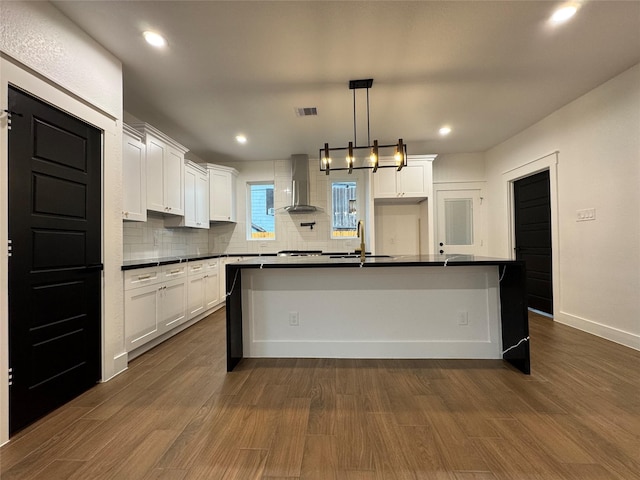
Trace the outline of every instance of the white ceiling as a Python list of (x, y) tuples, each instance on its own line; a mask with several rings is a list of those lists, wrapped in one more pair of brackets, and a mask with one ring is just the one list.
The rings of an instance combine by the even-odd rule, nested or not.
[[(353, 92), (347, 88), (349, 79), (374, 78), (370, 99), (371, 139), (394, 144), (400, 136), (408, 144), (408, 154), (482, 152), (501, 142), (640, 61), (640, 1), (586, 1), (570, 22), (554, 28), (546, 21), (560, 2), (548, 1), (255, 1), (65, 1), (52, 3), (124, 63), (124, 107), (127, 112), (159, 128), (207, 161), (284, 159), (295, 153), (306, 153), (316, 158), (321, 145), (344, 146), (353, 138)], [(167, 37), (168, 47), (162, 51), (152, 49), (144, 41), (140, 31), (152, 28)], [(295, 107), (318, 107), (318, 117), (296, 117)], [(357, 97), (358, 122), (366, 119), (365, 103)], [(454, 130), (448, 137), (440, 138), (438, 129), (447, 123)], [(250, 139), (246, 145), (236, 144), (235, 135), (242, 132)], [(358, 145), (366, 144), (363, 127), (358, 129)]]

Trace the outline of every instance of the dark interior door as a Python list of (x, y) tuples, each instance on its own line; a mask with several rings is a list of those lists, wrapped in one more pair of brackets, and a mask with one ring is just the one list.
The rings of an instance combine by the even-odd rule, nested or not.
[(101, 333), (101, 131), (11, 86), (8, 91), (11, 126), (9, 133), (9, 237), (13, 251), (9, 261), (9, 351), (12, 382), (10, 389), (10, 430), (12, 434), (91, 387), (100, 379)]
[(526, 261), (528, 306), (539, 311), (553, 314), (553, 303), (551, 247), (551, 217), (549, 172), (548, 170), (514, 182), (515, 213), (515, 227), (516, 259)]

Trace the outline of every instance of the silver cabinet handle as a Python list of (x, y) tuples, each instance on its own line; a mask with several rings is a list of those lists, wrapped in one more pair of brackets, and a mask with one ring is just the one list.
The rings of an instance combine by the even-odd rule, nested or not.
[(140, 275), (138, 276), (138, 280), (145, 280), (151, 278), (151, 275), (149, 274), (145, 274), (147, 275)]

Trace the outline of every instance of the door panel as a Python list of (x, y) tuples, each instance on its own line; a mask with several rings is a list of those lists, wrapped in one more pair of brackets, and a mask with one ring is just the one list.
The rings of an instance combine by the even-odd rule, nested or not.
[(545, 171), (514, 182), (514, 207), (515, 241), (516, 259), (526, 261), (528, 303), (529, 307), (549, 314), (553, 314), (553, 305), (551, 247), (551, 217), (549, 172)]
[(9, 352), (12, 383), (10, 390), (10, 432), (14, 433), (94, 385), (100, 379), (101, 285), (101, 131), (13, 87), (9, 87), (9, 108), (20, 115), (12, 115), (12, 127), (9, 133), (9, 237), (12, 243), (12, 255), (9, 262)]
[(479, 255), (483, 242), (481, 235), (481, 209), (480, 190), (441, 190), (437, 192), (437, 210), (436, 253), (451, 255), (459, 254), (464, 255)]

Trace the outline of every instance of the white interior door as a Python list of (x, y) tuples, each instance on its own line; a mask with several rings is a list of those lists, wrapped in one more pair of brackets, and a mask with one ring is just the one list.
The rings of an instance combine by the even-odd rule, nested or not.
[(435, 252), (448, 255), (456, 254), (475, 255), (480, 255), (484, 241), (481, 237), (482, 214), (481, 207), (481, 191), (477, 189), (470, 190), (441, 190), (437, 192), (437, 223)]

